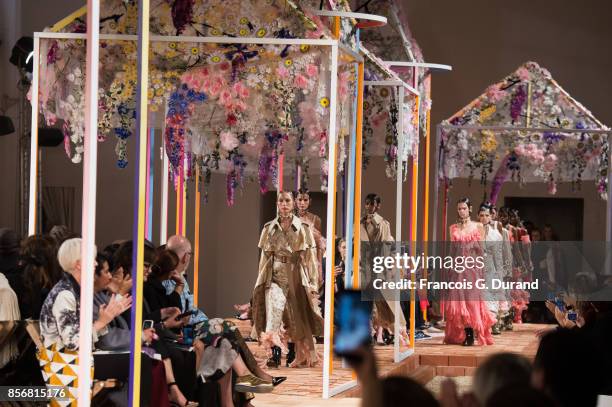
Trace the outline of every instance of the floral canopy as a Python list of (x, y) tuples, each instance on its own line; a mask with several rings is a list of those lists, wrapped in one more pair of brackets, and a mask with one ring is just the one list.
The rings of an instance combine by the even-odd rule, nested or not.
[[(366, 169), (372, 155), (383, 155), (386, 163), (386, 175), (392, 179), (396, 176), (398, 156), (403, 162), (418, 149), (418, 141), (417, 133), (419, 125), (418, 118), (416, 114), (416, 104), (417, 98), (411, 94), (405, 96), (411, 96), (403, 101), (399, 100), (398, 86), (378, 85), (366, 85), (364, 95), (363, 118), (363, 164)], [(380, 81), (401, 81), (398, 75), (385, 66), (383, 61), (362, 45), (361, 49), (365, 57), (365, 80), (373, 82)], [(399, 123), (399, 108), (404, 109), (403, 116), (403, 150), (399, 151), (400, 128)]]
[[(573, 98), (553, 79), (548, 71), (534, 62), (527, 62), (501, 81), (492, 85), (480, 96), (440, 125), (442, 158), (439, 177), (449, 179), (460, 177), (472, 179), (479, 170), (481, 182), (484, 186), (492, 178), (490, 198), (494, 203), (504, 182), (510, 179), (522, 182), (547, 182), (549, 193), (556, 193), (556, 182), (570, 182), (579, 187), (582, 180), (595, 180), (601, 198), (606, 199), (607, 189), (609, 143), (608, 134), (603, 133), (609, 129), (594, 117), (586, 108)], [(526, 128), (538, 130), (522, 131)]]
[[(401, 2), (394, 0), (380, 0), (369, 2), (365, 1), (365, 7), (361, 11), (387, 17), (387, 25), (373, 29), (361, 30), (360, 39), (367, 48), (384, 61), (419, 62), (424, 62), (423, 54), (416, 40), (412, 35), (405, 15), (402, 11)], [(431, 101), (426, 90), (425, 80), (429, 71), (425, 69), (418, 69), (417, 87), (419, 91), (420, 115), (421, 123), (426, 123), (428, 112), (431, 108)], [(409, 84), (413, 84), (413, 69), (404, 67), (392, 67), (394, 73), (405, 82)], [(427, 126), (423, 124), (421, 128), (424, 136)]]
[[(263, 193), (276, 178), (279, 155), (284, 154), (286, 160), (306, 164), (311, 157), (320, 162), (323, 184), (326, 180), (328, 128), (330, 97), (329, 82), (330, 74), (329, 47), (304, 45), (219, 44), (177, 41), (151, 41), (150, 52), (148, 105), (150, 126), (158, 122), (164, 123), (164, 141), (174, 178), (181, 174), (193, 177), (196, 166), (207, 184), (213, 171), (227, 173), (228, 203), (233, 203), (234, 191), (249, 177), (257, 177)], [(331, 38), (328, 25), (308, 10), (308, 1), (274, 0), (152, 0), (150, 19), (151, 34), (162, 36), (288, 38)], [(81, 162), (83, 152), (84, 76), (85, 47), (83, 40), (53, 40), (41, 40), (41, 65), (40, 108), (48, 125), (61, 125), (64, 131), (66, 152), (73, 162)], [(117, 166), (128, 166), (127, 141), (135, 131), (136, 43), (128, 40), (102, 40), (100, 52), (99, 107), (98, 140), (116, 137)], [(102, 34), (135, 34), (137, 29), (137, 0), (104, 0), (101, 7), (100, 30)], [(354, 65), (341, 60), (338, 75), (337, 133), (340, 145), (350, 130), (355, 80)], [(61, 31), (81, 33), (87, 29), (81, 16)]]

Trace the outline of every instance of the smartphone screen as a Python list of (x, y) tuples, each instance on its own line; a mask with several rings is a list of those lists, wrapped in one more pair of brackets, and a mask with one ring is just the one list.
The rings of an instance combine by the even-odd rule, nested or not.
[(361, 299), (361, 291), (349, 290), (341, 291), (336, 297), (335, 313), (334, 352), (339, 355), (347, 354), (355, 350), (361, 346), (369, 343), (371, 339), (371, 319), (372, 303)]
[(144, 321), (143, 322), (143, 330), (144, 330), (148, 329), (153, 328), (154, 324), (155, 323), (151, 320), (146, 320)]

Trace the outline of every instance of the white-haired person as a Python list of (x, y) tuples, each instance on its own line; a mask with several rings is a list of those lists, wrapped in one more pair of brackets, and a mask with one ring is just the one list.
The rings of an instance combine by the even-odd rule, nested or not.
[[(64, 349), (75, 352), (79, 347), (80, 321), (80, 301), (81, 261), (81, 238), (73, 238), (65, 241), (60, 247), (58, 253), (58, 261), (64, 272), (61, 280), (52, 288), (43, 304), (40, 319), (40, 329), (43, 343), (46, 349), (54, 345), (58, 351)], [(119, 299), (113, 296), (107, 305), (100, 305), (98, 317), (93, 324), (92, 342), (97, 342), (97, 338), (106, 332), (107, 325), (116, 317), (131, 307), (131, 298), (127, 297)]]

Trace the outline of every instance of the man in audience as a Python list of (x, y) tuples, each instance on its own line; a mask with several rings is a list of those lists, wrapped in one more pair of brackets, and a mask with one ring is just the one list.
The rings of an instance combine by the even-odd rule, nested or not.
[(169, 238), (166, 245), (166, 249), (173, 251), (179, 258), (179, 265), (175, 271), (176, 275), (172, 278), (163, 282), (168, 294), (177, 289), (177, 285), (176, 281), (178, 277), (182, 278), (184, 285), (180, 294), (183, 312), (192, 311), (193, 313), (190, 319), (190, 324), (196, 324), (209, 318), (201, 310), (195, 307), (194, 298), (187, 281), (186, 276), (186, 272), (191, 260), (192, 252), (192, 247), (190, 242), (185, 236), (175, 235)]

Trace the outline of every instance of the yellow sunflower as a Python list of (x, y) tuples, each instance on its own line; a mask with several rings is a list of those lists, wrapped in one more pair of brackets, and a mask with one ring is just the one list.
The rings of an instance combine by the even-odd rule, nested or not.
[(303, 53), (307, 53), (309, 51), (310, 47), (310, 45), (306, 44), (302, 44), (300, 47), (300, 51)]
[(319, 102), (321, 106), (325, 108), (329, 107), (330, 102), (329, 98), (325, 97), (322, 97)]
[(257, 30), (256, 35), (258, 38), (262, 38), (263, 37), (267, 34), (267, 30), (265, 28), (261, 28)]
[(247, 17), (242, 17), (243, 18), (240, 18), (239, 22), (241, 23), (239, 24), (245, 25), (249, 23), (249, 21)]
[(284, 65), (288, 67), (292, 66), (293, 62), (291, 59), (287, 59), (284, 61)]
[(239, 35), (245, 37), (243, 36), (247, 36), (249, 34), (249, 30), (248, 30), (244, 28), (243, 28), (239, 30)]
[(176, 49), (177, 47), (177, 43), (173, 42), (170, 42), (168, 45), (170, 49)]
[(191, 50), (190, 49), (192, 55), (197, 56), (199, 53), (199, 48), (197, 47), (192, 47)]

